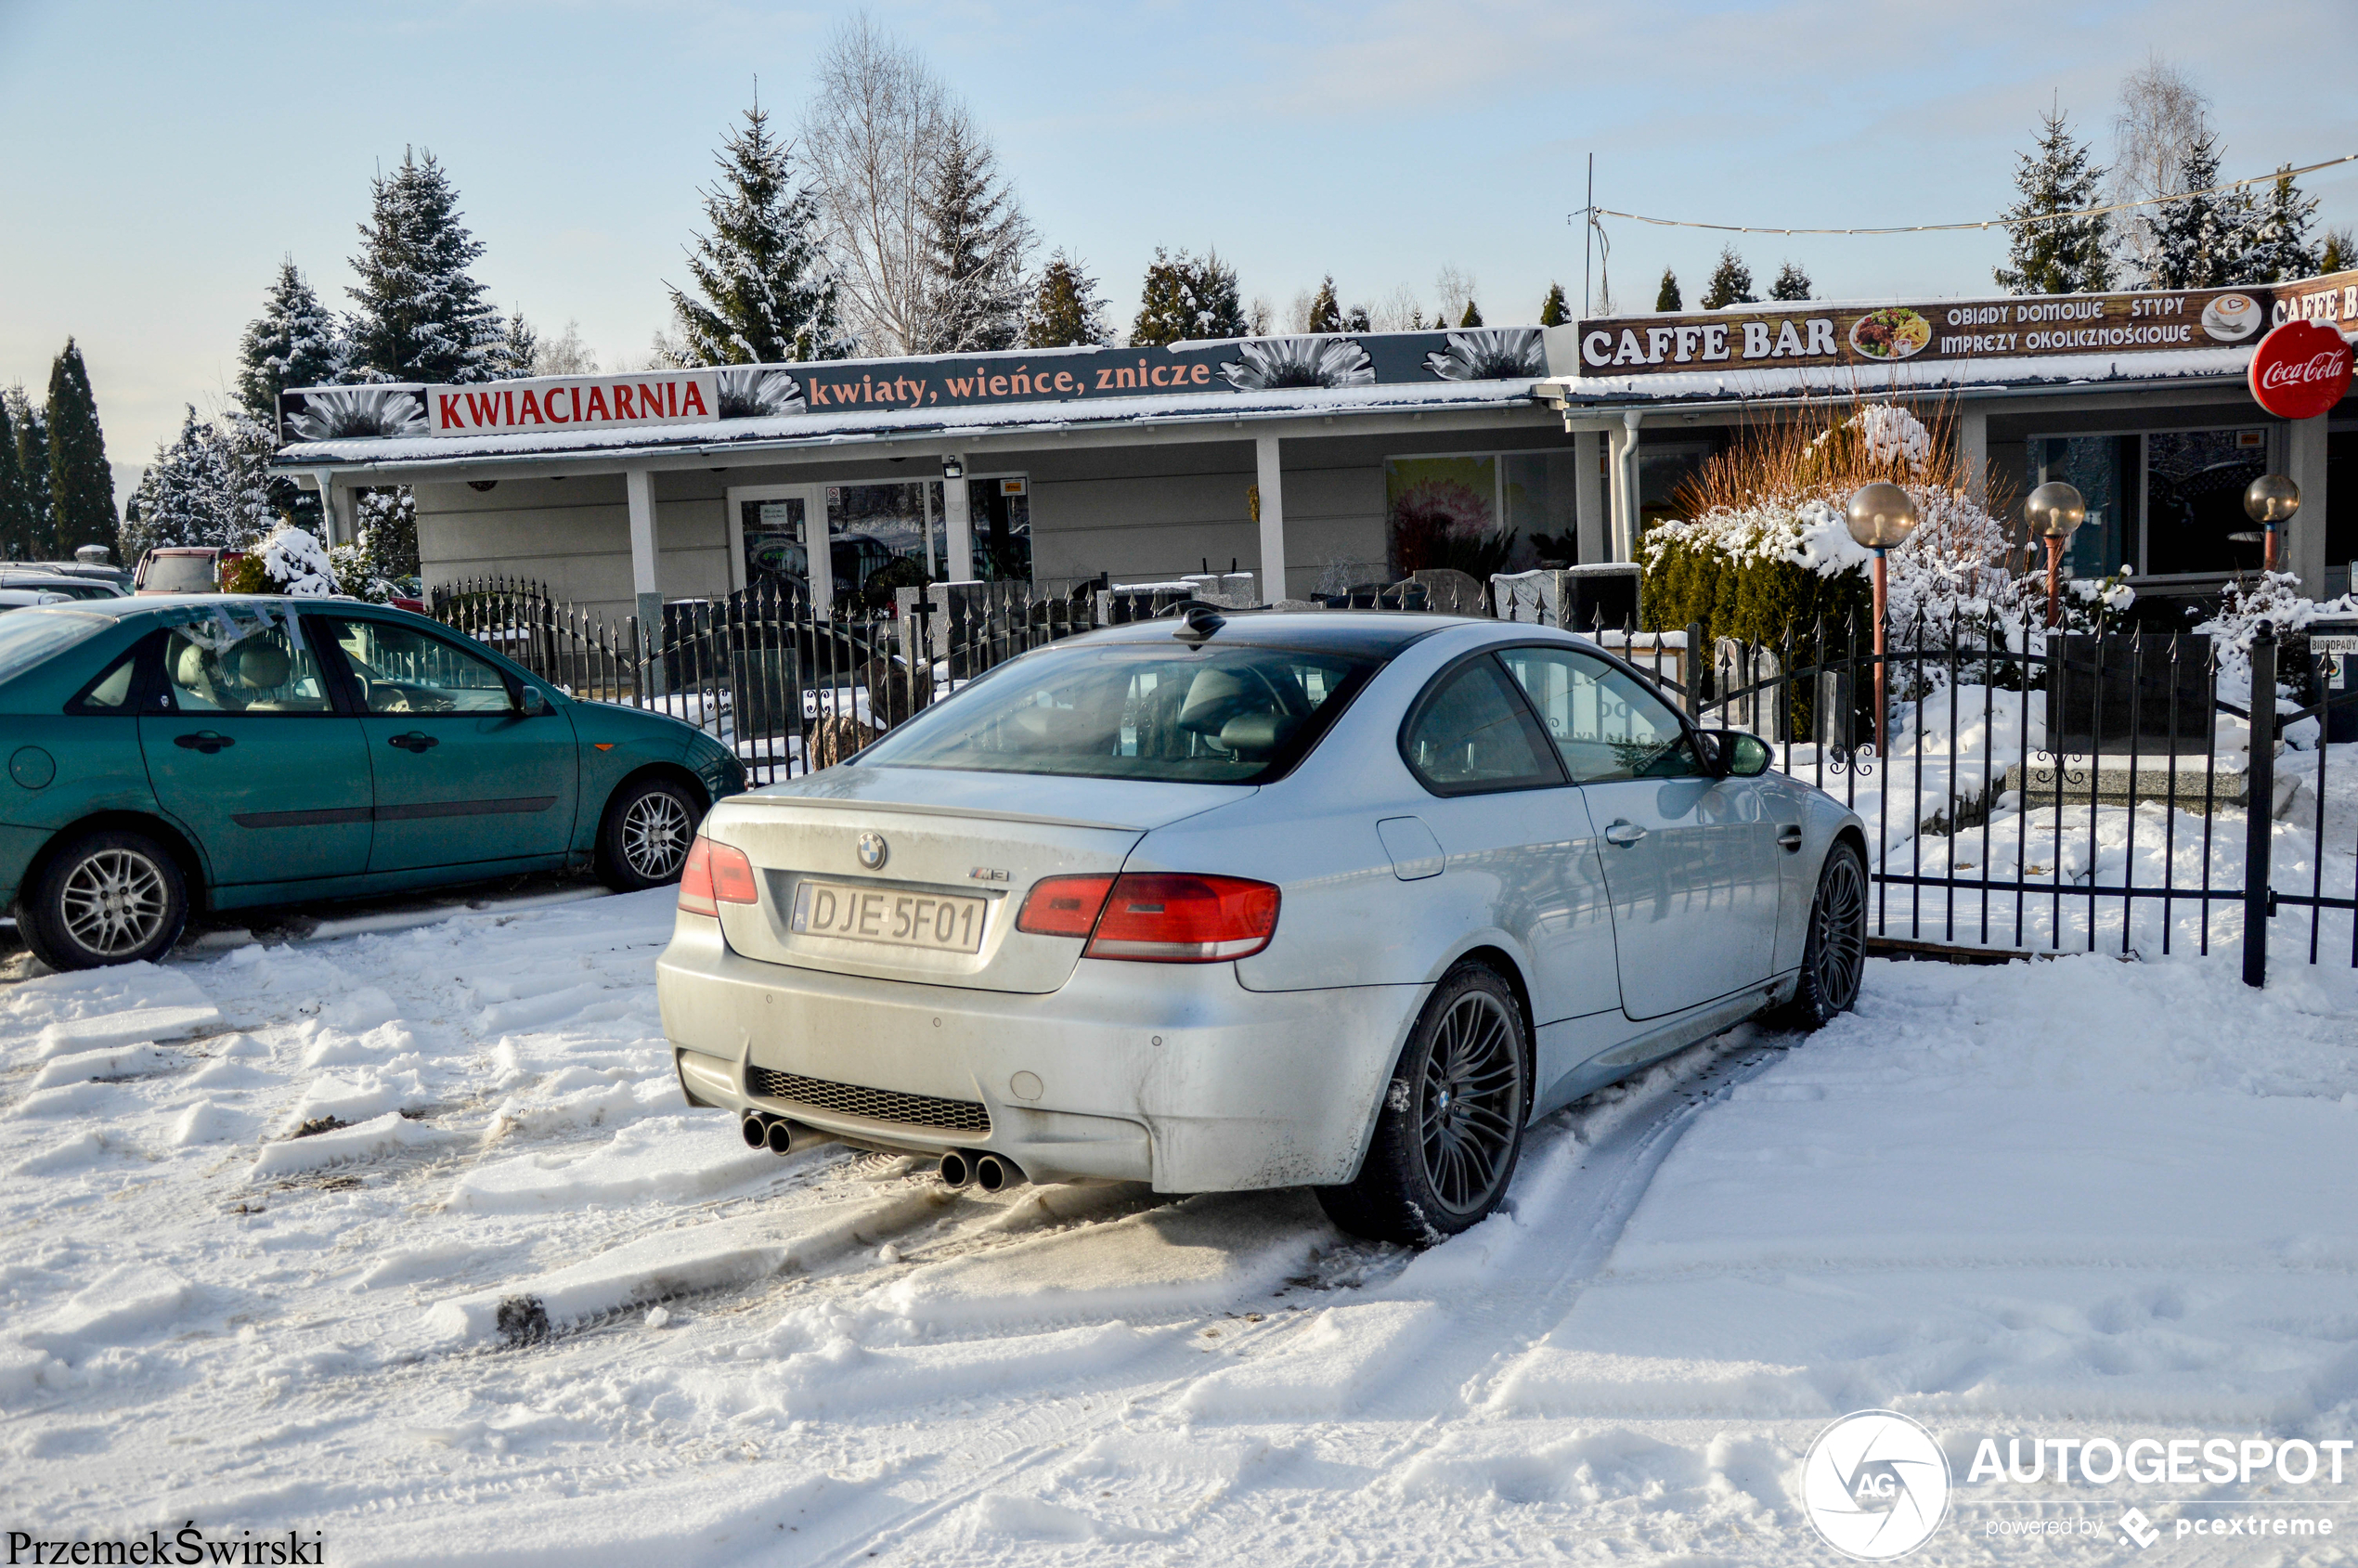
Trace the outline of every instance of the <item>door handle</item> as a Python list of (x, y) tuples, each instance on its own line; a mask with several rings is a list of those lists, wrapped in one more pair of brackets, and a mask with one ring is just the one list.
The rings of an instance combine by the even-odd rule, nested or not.
[(235, 744), (233, 738), (209, 731), (179, 734), (175, 739), (175, 744), (183, 748), (200, 751), (209, 756)]
[(438, 738), (420, 732), (411, 732), (388, 737), (388, 745), (421, 754), (438, 744)]
[(1632, 847), (1647, 836), (1648, 830), (1625, 819), (1617, 819), (1603, 831), (1603, 836), (1607, 842), (1621, 848)]
[(1804, 840), (1804, 832), (1799, 824), (1786, 824), (1779, 830), (1777, 836), (1778, 845), (1788, 853), (1796, 853), (1801, 849)]

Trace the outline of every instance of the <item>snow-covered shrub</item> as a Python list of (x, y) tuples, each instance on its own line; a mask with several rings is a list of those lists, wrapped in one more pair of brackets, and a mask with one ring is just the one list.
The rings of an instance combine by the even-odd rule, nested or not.
[(1989, 616), (2019, 620), (2028, 585), (2010, 569), (2008, 530), (1969, 490), (1952, 446), (1898, 404), (1871, 404), (1813, 433), (1807, 425), (1779, 425), (1710, 461), (1678, 497), (1688, 515), (1653, 525), (1639, 541), (1647, 626), (1668, 630), (1699, 620), (1709, 633), (1779, 644), (1790, 631), (1798, 650), (1810, 646), (1818, 626), (1838, 640), (1853, 616), (1864, 630), (1872, 612), (1872, 554), (1848, 535), (1842, 509), (1859, 486), (1885, 479), (1907, 489), (1918, 507), (1920, 525), (1906, 542), (1886, 553), (1889, 625), (1902, 646), (1945, 647), (1951, 633), (1970, 643)]
[[(2236, 577), (2222, 589), (2220, 613), (2194, 627), (2193, 631), (2212, 637), (2218, 661), (2220, 693), (2225, 700), (2240, 703), (2250, 694), (2250, 649), (2261, 624), (2270, 625), (2280, 640), (2301, 633), (2320, 615), (2358, 615), (2358, 592), (2322, 603), (2300, 595), (2299, 579), (2294, 574), (2262, 572), (2251, 577)], [(2277, 689), (2279, 711), (2297, 711), (2300, 671), (2279, 657)]]
[(258, 563), (266, 591), (298, 596), (327, 596), (338, 592), (335, 573), (328, 551), (311, 533), (282, 521), (253, 552), (252, 559)]

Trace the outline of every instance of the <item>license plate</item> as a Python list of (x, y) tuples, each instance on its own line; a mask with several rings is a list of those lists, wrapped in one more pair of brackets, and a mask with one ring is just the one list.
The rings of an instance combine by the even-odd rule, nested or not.
[(981, 898), (910, 892), (805, 879), (797, 887), (790, 922), (793, 932), (900, 946), (972, 953), (979, 950), (989, 901)]

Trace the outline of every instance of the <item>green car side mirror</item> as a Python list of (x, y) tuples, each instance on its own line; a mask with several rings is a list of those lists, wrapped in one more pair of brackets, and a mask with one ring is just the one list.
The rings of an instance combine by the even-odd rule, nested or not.
[(536, 686), (523, 685), (512, 702), (512, 711), (522, 717), (535, 717), (551, 711), (543, 694)]

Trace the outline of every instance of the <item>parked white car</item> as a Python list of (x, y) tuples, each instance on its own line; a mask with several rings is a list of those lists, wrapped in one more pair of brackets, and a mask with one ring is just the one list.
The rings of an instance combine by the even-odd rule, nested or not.
[(1310, 1185), (1340, 1225), (1360, 1234), (1419, 1242), (1466, 1228), (1492, 1210), (1510, 1179), (1526, 1122), (1766, 1008), (1812, 1028), (1855, 1002), (1863, 959), (1867, 879), (1862, 824), (1834, 799), (1778, 772), (1754, 736), (1698, 730), (1632, 667), (1580, 638), (1526, 625), (1393, 614), (1196, 611), (1057, 642), (999, 667), (838, 767), (720, 802), (691, 854), (674, 938), (658, 965), (661, 1009), (689, 1101), (735, 1112), (746, 1141), (784, 1151), (824, 1139), (937, 1157), (952, 1185), (1126, 1178), (1172, 1193)]

